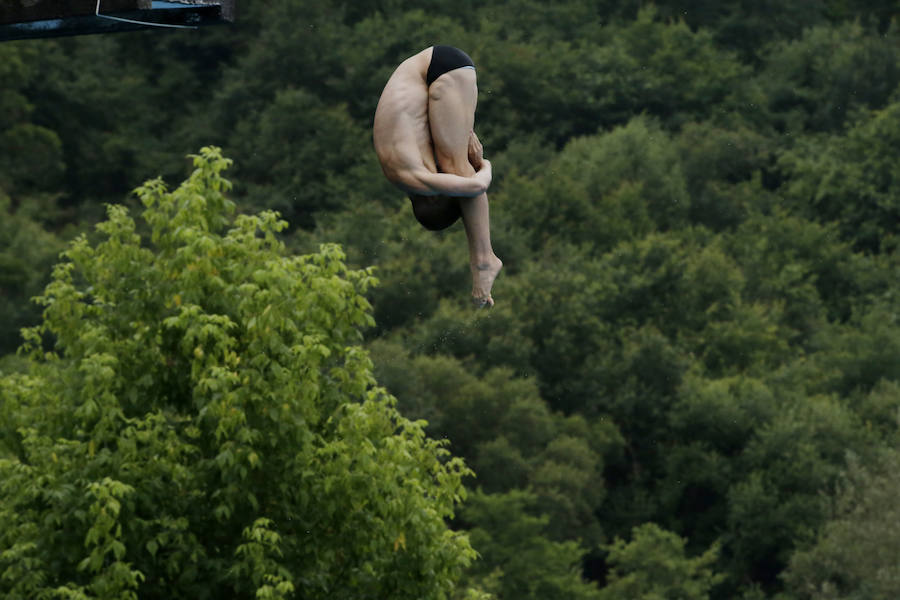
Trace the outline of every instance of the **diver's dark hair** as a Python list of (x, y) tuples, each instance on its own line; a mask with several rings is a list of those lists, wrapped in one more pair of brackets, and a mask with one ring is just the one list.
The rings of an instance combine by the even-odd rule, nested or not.
[(431, 231), (438, 231), (449, 227), (461, 217), (461, 212), (457, 199), (445, 196), (427, 196), (409, 195), (415, 216), (422, 226)]

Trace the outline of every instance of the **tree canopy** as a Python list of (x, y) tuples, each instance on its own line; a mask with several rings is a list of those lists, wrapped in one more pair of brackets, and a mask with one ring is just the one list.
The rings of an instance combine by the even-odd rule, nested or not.
[[(445, 597), (461, 600), (613, 597), (772, 600), (882, 597), (896, 579), (890, 558), (861, 562), (873, 549), (895, 547), (890, 475), (898, 442), (900, 355), (898, 224), (900, 220), (900, 30), (893, 1), (658, 2), (335, 2), (279, 0), (241, 6), (234, 27), (8, 43), (0, 46), (0, 452), (4, 462), (0, 508), (0, 580), (6, 593), (98, 597), (148, 596)], [(436, 234), (418, 227), (402, 194), (385, 181), (371, 146), (371, 120), (382, 87), (399, 61), (434, 43), (458, 45), (476, 62), (479, 90), (476, 128), (495, 170), (490, 195), (493, 245), (504, 262), (491, 312), (472, 313), (466, 305), (467, 256), (460, 226)], [(234, 159), (226, 189), (223, 155)]]
[(338, 247), (325, 245), (314, 255), (289, 256), (275, 234), (285, 226), (272, 212), (230, 218), (235, 205), (223, 195), (230, 186), (220, 173), (230, 162), (210, 147), (194, 158), (196, 169), (187, 181), (170, 193), (159, 179), (138, 188), (151, 245), (144, 246), (136, 224), (122, 206), (109, 206), (107, 219), (96, 226), (102, 241), (92, 245), (84, 235), (73, 241), (39, 301), (45, 306), (42, 324), (26, 332), (30, 369), (1, 379), (3, 444), (0, 448), (0, 588), (6, 598), (283, 598), (298, 594), (308, 598), (447, 598), (462, 568), (475, 557), (465, 535), (448, 529), (445, 522), (465, 493), (460, 481), (469, 471), (438, 442), (425, 437), (422, 422), (407, 420), (396, 411), (391, 395), (374, 384), (359, 330), (372, 320), (363, 294), (374, 281), (369, 270), (348, 270)]

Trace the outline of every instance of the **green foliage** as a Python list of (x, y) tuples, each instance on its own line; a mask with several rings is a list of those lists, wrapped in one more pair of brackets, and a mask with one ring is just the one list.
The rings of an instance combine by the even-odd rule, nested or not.
[(866, 312), (857, 313), (847, 326), (834, 326), (821, 330), (815, 342), (825, 348), (817, 357), (816, 361), (821, 371), (821, 384), (823, 389), (847, 396), (869, 392), (884, 380), (897, 381), (900, 368), (898, 361), (898, 335), (900, 327), (895, 311), (888, 305), (877, 304)]
[[(449, 531), (444, 523), (465, 494), (460, 482), (469, 469), (423, 432), (423, 423), (403, 419), (384, 390), (374, 386), (369, 358), (360, 346), (361, 328), (371, 324), (370, 305), (361, 294), (375, 282), (369, 270), (348, 270), (338, 246), (323, 246), (318, 254), (291, 257), (275, 235), (286, 225), (273, 212), (230, 218), (234, 205), (225, 194), (231, 185), (220, 173), (231, 163), (212, 148), (202, 149), (190, 178), (172, 192), (158, 179), (138, 188), (151, 240), (145, 244), (125, 207), (110, 206), (96, 245), (82, 235), (66, 251), (40, 301), (45, 307), (43, 324), (28, 331), (30, 372), (0, 379), (0, 458), (0, 585), (5, 597), (132, 598), (286, 598), (296, 593), (308, 598), (447, 598), (463, 567), (475, 557), (464, 534)], [(53, 350), (42, 349), (42, 335), (53, 339)]]
[(532, 489), (534, 506), (548, 517), (548, 535), (555, 539), (581, 538), (591, 546), (602, 541), (602, 531), (592, 510), (605, 496), (602, 474), (604, 457), (615, 457), (622, 443), (620, 434), (609, 424), (590, 424), (580, 416), (566, 417), (550, 412), (531, 380), (510, 377), (509, 371), (494, 369), (478, 378), (459, 361), (445, 356), (408, 358), (400, 346), (381, 342), (373, 344), (372, 351), (378, 365), (377, 378), (396, 393), (402, 412), (427, 417), (429, 434), (451, 440), (452, 448), (477, 470), (476, 483), (488, 493), (503, 493), (519, 488)]
[[(310, 94), (302, 90), (278, 92), (273, 102), (262, 111), (257, 121), (242, 121), (235, 131), (233, 145), (243, 167), (239, 173), (247, 186), (250, 201), (278, 211), (295, 225), (308, 227), (314, 223), (312, 215), (324, 210), (334, 210), (341, 205), (350, 205), (361, 197), (359, 188), (367, 177), (350, 175), (353, 170), (369, 169), (373, 160), (368, 134), (352, 121), (343, 106), (327, 107)], [(273, 180), (279, 182), (277, 186), (272, 185)]]
[(744, 125), (726, 126), (706, 121), (686, 124), (674, 140), (686, 183), (690, 204), (689, 214), (691, 222), (701, 224), (713, 230), (722, 230), (736, 226), (746, 219), (752, 207), (759, 207), (763, 194), (758, 183), (758, 175), (765, 166), (772, 148), (772, 141)]
[[(484, 76), (479, 75), (480, 86), (486, 91), (479, 107), (479, 118), (488, 138), (504, 145), (524, 132), (539, 132), (546, 141), (559, 145), (573, 137), (594, 134), (599, 127), (623, 124), (639, 113), (646, 112), (674, 125), (707, 116), (709, 107), (730, 100), (748, 71), (734, 57), (717, 50), (709, 33), (705, 31), (692, 31), (684, 22), (664, 23), (651, 7), (640, 11), (635, 20), (595, 29), (581, 36), (564, 34), (565, 29), (555, 31), (552, 39), (531, 41), (528, 33), (510, 36), (500, 19), (484, 22), (477, 63), (484, 66)], [(529, 19), (536, 19), (537, 13), (553, 9), (535, 9), (528, 14)], [(575, 3), (577, 11), (588, 10), (583, 3)], [(591, 27), (587, 16), (581, 27)]]
[[(77, 40), (52, 40), (36, 42), (36, 55), (31, 62), (34, 69), (42, 75), (30, 84), (35, 124), (50, 130), (61, 142), (60, 152), (66, 165), (62, 185), (55, 188), (65, 193), (67, 204), (78, 205), (99, 219), (103, 211), (97, 210), (103, 201), (118, 201), (127, 194), (134, 181), (141, 181), (162, 171), (167, 175), (179, 174), (184, 167), (183, 150), (173, 153), (174, 146), (168, 136), (175, 123), (184, 119), (184, 113), (171, 115), (146, 108), (157, 103), (179, 104), (184, 102), (184, 87), (169, 80), (176, 72), (157, 78), (149, 65), (139, 65), (127, 58), (116, 41), (108, 36), (91, 36)], [(87, 122), (93, 124), (88, 129), (82, 125)], [(181, 76), (190, 77), (190, 73), (180, 72)]]
[(36, 71), (27, 67), (39, 56), (33, 49), (17, 46), (6, 46), (0, 50), (0, 82), (4, 83), (0, 94), (0, 165), (0, 189), (10, 193), (42, 191), (52, 190), (58, 185), (64, 168), (60, 138), (55, 132), (34, 122), (35, 108), (26, 95), (27, 88), (36, 78)]
[(609, 582), (600, 595), (601, 600), (624, 598), (639, 600), (706, 600), (711, 588), (722, 580), (723, 576), (714, 572), (712, 568), (718, 553), (716, 545), (697, 557), (691, 559), (685, 556), (683, 539), (650, 523), (634, 529), (632, 542), (627, 543), (620, 538), (606, 548), (609, 553), (608, 560), (612, 567), (609, 577)]
[[(898, 397), (897, 253), (898, 51), (894, 1), (882, 0), (643, 2), (441, 2), (280, 0), (243, 6), (233, 26), (186, 32), (151, 32), (5, 44), (0, 55), (0, 354), (19, 346), (18, 328), (39, 322), (34, 304), (69, 231), (86, 231), (140, 179), (181, 175), (186, 150), (216, 143), (237, 159), (237, 183), (227, 196), (213, 154), (183, 188), (170, 192), (157, 181), (144, 185), (145, 223), (115, 207), (99, 230), (75, 241), (45, 296), (46, 324), (32, 331), (32, 350), (56, 344), (49, 358), (24, 354), (0, 357), (3, 478), (2, 557), (5, 589), (46, 589), (65, 597), (449, 597), (700, 597), (755, 600), (832, 585), (839, 594), (859, 593), (862, 568), (811, 577), (814, 562), (839, 546), (869, 550), (833, 528), (843, 517), (827, 508), (849, 449), (876, 480), (879, 448), (896, 445)], [(381, 89), (398, 62), (435, 42), (460, 46), (477, 62), (480, 95), (475, 127), (495, 168), (490, 194), (492, 243), (505, 265), (494, 289), (495, 309), (474, 314), (466, 306), (469, 272), (461, 224), (435, 235), (414, 223), (405, 196), (384, 180), (370, 146), (371, 117)], [(445, 529), (463, 482), (482, 491)], [(475, 471), (473, 475), (423, 435), (445, 440)], [(467, 529), (480, 556), (460, 575), (472, 552), (464, 540)], [(370, 289), (369, 264), (378, 268), (380, 286)], [(371, 383), (373, 372), (398, 403)]]
[[(0, 323), (0, 355), (13, 352), (22, 342), (19, 332), (20, 328), (35, 324), (39, 318), (39, 311), (30, 299), (37, 295), (45, 285), (50, 267), (63, 247), (61, 241), (51, 233), (44, 230), (36, 220), (27, 215), (37, 207), (24, 205), (14, 212), (11, 207), (11, 201), (0, 188), (0, 314), (4, 315)], [(24, 202), (36, 202), (32, 197)]]
[(786, 133), (795, 134), (804, 130), (821, 131), (840, 130), (847, 119), (861, 109), (877, 109), (885, 106), (900, 81), (900, 53), (897, 43), (899, 33), (895, 25), (882, 36), (874, 36), (858, 22), (834, 27), (817, 26), (806, 30), (801, 38), (776, 43), (770, 48), (765, 67), (761, 74), (761, 83), (766, 93), (768, 109), (772, 111), (774, 124)]
[[(577, 244), (588, 244), (597, 251), (603, 251), (621, 241), (638, 239), (657, 229), (670, 229), (684, 222), (690, 203), (675, 149), (657, 125), (641, 117), (606, 134), (574, 140), (552, 161), (534, 183), (513, 180), (505, 187), (504, 194), (497, 197), (499, 203), (521, 203), (523, 207), (512, 215), (523, 230), (531, 232), (534, 248), (543, 245), (551, 232), (560, 232), (563, 238)], [(546, 228), (535, 229), (526, 225), (540, 222), (546, 224)]]
[(793, 342), (806, 346), (825, 320), (841, 322), (850, 317), (855, 305), (867, 304), (869, 295), (877, 292), (883, 284), (880, 280), (885, 275), (871, 258), (854, 253), (847, 243), (841, 241), (833, 225), (821, 225), (802, 218), (789, 215), (782, 209), (775, 209), (770, 216), (754, 212), (727, 240), (729, 253), (734, 255), (746, 278), (746, 293), (754, 302), (779, 305), (779, 325)]
[(896, 557), (900, 549), (896, 496), (900, 490), (897, 474), (899, 465), (897, 451), (892, 449), (883, 453), (871, 467), (864, 466), (858, 456), (851, 455), (846, 472), (830, 509), (830, 518), (810, 547), (794, 555), (789, 568), (784, 573), (789, 592), (785, 597), (800, 600), (810, 599), (833, 600), (886, 600), (895, 596), (900, 573)]
[(601, 598), (596, 587), (581, 580), (578, 565), (582, 551), (576, 541), (552, 542), (545, 536), (547, 517), (534, 516), (535, 500), (532, 494), (522, 491), (512, 491), (505, 494), (473, 494), (461, 517), (472, 524), (471, 537), (473, 545), (478, 548), (483, 558), (472, 572), (474, 582), (481, 582), (482, 587), (496, 593), (498, 598), (510, 598), (559, 600), (570, 599), (584, 600)]
[(716, 47), (711, 34), (705, 29), (693, 30), (682, 20), (665, 22), (657, 17), (657, 9), (650, 7), (639, 10), (634, 20), (610, 31), (610, 45), (603, 48), (601, 59), (604, 70), (614, 78), (605, 86), (620, 93), (613, 105), (619, 108), (626, 107), (629, 114), (647, 111), (674, 124), (680, 124), (689, 115), (693, 119), (707, 115), (708, 108), (724, 102), (730, 103), (732, 94), (750, 70), (732, 55)]
[(821, 397), (809, 397), (798, 401), (787, 397), (775, 418), (758, 429), (754, 438), (745, 449), (739, 463), (743, 478), (729, 490), (729, 525), (733, 560), (743, 564), (743, 568), (758, 569), (757, 576), (764, 580), (773, 576), (785, 566), (795, 543), (821, 524), (825, 516), (821, 492), (835, 481), (843, 464), (844, 451), (849, 448), (867, 451), (869, 444), (867, 433), (848, 409), (832, 399)]
[(900, 187), (896, 175), (896, 165), (892, 158), (900, 148), (900, 102), (894, 102), (881, 110), (865, 116), (853, 125), (845, 136), (835, 136), (804, 143), (782, 157), (781, 164), (793, 176), (788, 188), (789, 197), (799, 205), (801, 211), (811, 218), (825, 222), (837, 222), (843, 237), (852, 241), (857, 248), (870, 252), (878, 252), (895, 244), (900, 220)]

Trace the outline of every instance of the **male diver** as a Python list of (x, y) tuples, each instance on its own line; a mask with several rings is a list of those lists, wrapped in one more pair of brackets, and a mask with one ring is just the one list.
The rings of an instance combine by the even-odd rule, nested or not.
[(486, 193), (492, 178), (491, 164), (483, 155), (483, 148), (473, 129), (477, 95), (477, 87), (474, 63), (466, 53), (454, 47), (437, 45), (426, 49), (403, 61), (391, 75), (380, 97), (374, 117), (373, 138), (375, 150), (385, 175), (390, 181), (409, 195), (416, 218), (426, 229), (439, 230), (448, 227), (461, 216), (467, 236), (473, 285), (471, 298), (477, 307), (493, 306), (492, 285), (503, 264), (493, 252), (490, 239), (488, 199)]

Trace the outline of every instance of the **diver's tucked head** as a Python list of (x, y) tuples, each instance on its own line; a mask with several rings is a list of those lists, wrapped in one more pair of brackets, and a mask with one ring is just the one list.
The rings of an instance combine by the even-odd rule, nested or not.
[(416, 219), (427, 229), (434, 231), (445, 229), (457, 221), (461, 215), (458, 200), (447, 196), (423, 196), (410, 194), (410, 198)]

